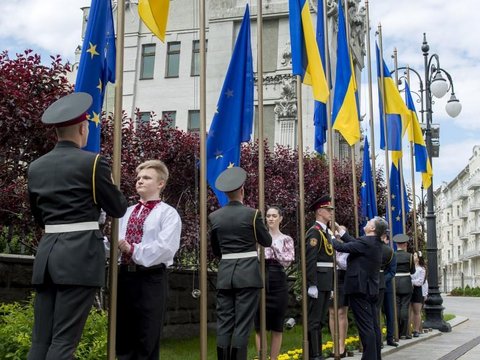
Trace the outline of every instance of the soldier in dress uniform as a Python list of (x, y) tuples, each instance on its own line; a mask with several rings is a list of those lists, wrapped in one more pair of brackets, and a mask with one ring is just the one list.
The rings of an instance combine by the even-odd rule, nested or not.
[(45, 229), (45, 233), (39, 243), (33, 267), (33, 275), (32, 282), (36, 289), (32, 346), (28, 355), (28, 360), (71, 360), (82, 333), (83, 328), (98, 288), (104, 285), (105, 273), (105, 252), (103, 242), (103, 235), (99, 228), (98, 220), (101, 208), (110, 216), (120, 218), (128, 208), (126, 199), (113, 183), (110, 168), (105, 159), (98, 155), (80, 149), (86, 144), (88, 136), (87, 112), (92, 104), (91, 95), (84, 93), (73, 93), (54, 102), (43, 114), (42, 122), (56, 127), (58, 141), (54, 149), (30, 164), (28, 172), (28, 186), (31, 208), (37, 223)]
[(412, 339), (408, 332), (409, 305), (413, 289), (413, 287), (410, 274), (415, 273), (415, 266), (412, 254), (407, 252), (407, 244), (409, 240), (408, 236), (404, 234), (398, 234), (393, 237), (393, 241), (397, 243), (397, 251), (396, 255), (397, 259), (397, 271), (395, 277), (397, 314), (399, 333), (400, 339)]
[(323, 359), (322, 354), (322, 329), (327, 323), (327, 316), (330, 296), (333, 289), (333, 256), (334, 252), (331, 242), (333, 235), (327, 227), (332, 218), (333, 208), (330, 196), (324, 195), (312, 203), (309, 210), (315, 212), (315, 224), (306, 232), (306, 272), (308, 299), (308, 330), (309, 352), (310, 359), (315, 360)]
[(232, 167), (223, 171), (217, 179), (215, 185), (218, 190), (225, 192), (229, 200), (228, 204), (222, 208), (215, 211), (209, 215), (210, 231), (210, 239), (213, 253), (220, 258), (217, 280), (217, 355), (219, 360), (246, 360), (248, 341), (259, 299), (259, 291), (263, 285), (257, 253), (257, 243), (268, 248), (272, 244), (272, 239), (264, 222), (260, 211), (243, 205), (244, 193), (244, 184), (247, 174), (241, 167)]

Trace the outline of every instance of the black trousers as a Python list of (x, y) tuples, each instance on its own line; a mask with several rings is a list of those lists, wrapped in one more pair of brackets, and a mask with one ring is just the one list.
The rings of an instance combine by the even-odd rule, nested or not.
[[(314, 298), (308, 297), (307, 301), (308, 311), (308, 330), (310, 339), (309, 342), (310, 347), (309, 354), (311, 356), (317, 356), (321, 355), (322, 351), (322, 329), (325, 325), (327, 321), (327, 318), (329, 302), (331, 291), (318, 291), (318, 298)], [(318, 349), (313, 347), (317, 347), (318, 342)], [(314, 341), (316, 337), (317, 341)]]
[(158, 360), (160, 356), (160, 337), (163, 326), (168, 288), (168, 278), (165, 268), (132, 272), (122, 271), (121, 267), (118, 280), (116, 352), (118, 360)]
[(406, 336), (408, 331), (408, 326), (409, 308), (411, 296), (411, 293), (403, 294), (398, 294), (397, 292), (396, 296), (397, 314), (397, 318), (399, 330), (399, 336)]
[(380, 346), (381, 342), (381, 334), (378, 322), (377, 311), (377, 296), (368, 296), (364, 294), (349, 294), (349, 303), (352, 310), (359, 333), (363, 348), (362, 360), (381, 360), (381, 350)]
[(27, 358), (29, 360), (72, 360), (76, 348), (80, 340), (85, 323), (93, 303), (97, 287), (93, 287), (53, 284), (50, 279), (46, 284), (37, 287), (34, 305), (34, 322), (32, 334), (32, 345)]
[(217, 314), (217, 346), (223, 348), (242, 348), (248, 345), (249, 336), (253, 326), (253, 321), (258, 305), (260, 289), (256, 288), (241, 288), (237, 289), (221, 289), (217, 290), (217, 304), (216, 308)]

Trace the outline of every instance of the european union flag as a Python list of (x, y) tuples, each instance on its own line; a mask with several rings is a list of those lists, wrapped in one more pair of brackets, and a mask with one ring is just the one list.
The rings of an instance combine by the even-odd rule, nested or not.
[(372, 176), (371, 166), (369, 154), (369, 145), (367, 137), (365, 137), (364, 151), (363, 162), (363, 167), (362, 171), (360, 192), (361, 204), (361, 222), (363, 225), (369, 220), (376, 216), (377, 216), (377, 207), (374, 189), (373, 177)]
[(240, 166), (240, 159), (241, 143), (250, 140), (253, 120), (253, 95), (254, 87), (253, 68), (251, 44), (249, 8), (247, 4), (244, 16), (224, 82), (217, 106), (217, 110), (210, 127), (207, 140), (207, 180), (216, 195), (220, 205), (225, 205), (228, 201), (226, 195), (215, 188), (215, 181), (220, 173), (228, 167)]
[(111, 1), (107, 0), (92, 0), (91, 6), (86, 29), (75, 87), (75, 92), (88, 92), (93, 98), (93, 103), (88, 115), (89, 123), (89, 134), (87, 146), (83, 149), (98, 153), (100, 150), (100, 122), (104, 96), (107, 82), (115, 83), (115, 38), (111, 5)]
[[(321, 154), (325, 154), (324, 145), (327, 139), (327, 132), (328, 128), (327, 119), (327, 109), (325, 103), (315, 100), (314, 107), (314, 122), (315, 132), (314, 147), (317, 152)], [(325, 68), (325, 41), (324, 26), (325, 20), (322, 1), (318, 1), (317, 12), (317, 18), (316, 39), (319, 50), (321, 62), (324, 70)]]
[(335, 88), (333, 102), (332, 117), (333, 129), (338, 130), (349, 144), (353, 145), (360, 140), (360, 126), (357, 105), (357, 97), (356, 93), (357, 89), (354, 71), (348, 45), (347, 38), (345, 19), (341, 2), (338, 3), (338, 23), (337, 46), (337, 58)]
[[(391, 204), (392, 214), (392, 221), (388, 221), (392, 224), (390, 227), (392, 232), (391, 236), (393, 237), (394, 235), (403, 233), (403, 224), (404, 218), (402, 213), (401, 190), (401, 185), (400, 172), (398, 166), (392, 163), (390, 175)], [(404, 197), (405, 215), (409, 213), (410, 210), (408, 202), (408, 198), (404, 183), (403, 189)]]

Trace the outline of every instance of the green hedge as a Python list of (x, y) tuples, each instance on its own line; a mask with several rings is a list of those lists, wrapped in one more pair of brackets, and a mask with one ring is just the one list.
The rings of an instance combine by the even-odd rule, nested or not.
[(460, 288), (459, 287), (452, 290), (451, 293), (452, 296), (465, 296), (476, 297), (480, 297), (480, 287), (476, 287), (472, 288), (471, 287), (467, 285), (464, 289)]
[[(31, 343), (31, 333), (33, 322), (33, 301), (26, 304), (14, 303), (4, 304), (0, 304), (0, 359), (21, 360), (26, 359)], [(88, 360), (96, 360), (106, 358), (107, 341), (107, 313), (93, 309), (92, 310), (85, 326), (81, 340), (75, 355), (77, 359)]]

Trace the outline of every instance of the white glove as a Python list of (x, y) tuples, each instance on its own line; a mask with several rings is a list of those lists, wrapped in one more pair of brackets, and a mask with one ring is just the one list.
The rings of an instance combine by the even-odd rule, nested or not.
[(312, 298), (318, 298), (318, 290), (316, 286), (310, 286), (308, 289), (308, 296), (310, 296)]

